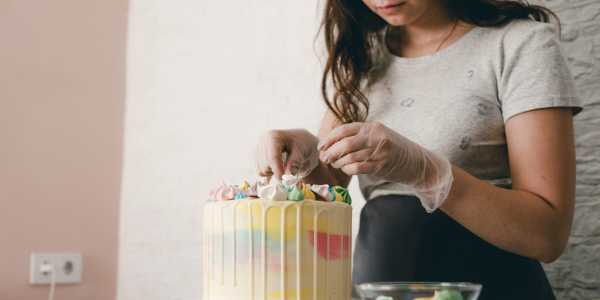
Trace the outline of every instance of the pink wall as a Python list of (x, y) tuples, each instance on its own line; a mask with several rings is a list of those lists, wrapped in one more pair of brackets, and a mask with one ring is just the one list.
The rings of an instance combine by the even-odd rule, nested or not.
[(33, 251), (80, 251), (84, 256), (83, 284), (57, 287), (56, 298), (61, 300), (76, 299), (115, 299), (116, 289), (118, 235), (118, 214), (120, 187), (125, 86), (125, 71), (127, 0), (60, 0), (48, 1), (26, 0), (1, 0), (0, 8), (0, 300), (45, 299), (49, 286), (32, 286), (28, 284), (29, 254)]

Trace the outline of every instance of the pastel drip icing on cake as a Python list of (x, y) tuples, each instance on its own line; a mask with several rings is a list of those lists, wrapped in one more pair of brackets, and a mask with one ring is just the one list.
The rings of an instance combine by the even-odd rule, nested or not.
[(287, 176), (282, 182), (270, 183), (262, 181), (252, 184), (245, 182), (238, 186), (222, 185), (211, 192), (211, 200), (204, 206), (203, 225), (203, 255), (204, 277), (203, 300), (237, 299), (242, 300), (308, 300), (346, 300), (351, 298), (351, 201), (346, 189), (323, 185), (308, 185)]

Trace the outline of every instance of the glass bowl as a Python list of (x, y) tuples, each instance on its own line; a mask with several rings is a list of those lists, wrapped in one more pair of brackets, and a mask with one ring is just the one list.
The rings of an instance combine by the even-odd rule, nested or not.
[(472, 283), (453, 283), (415, 282), (383, 282), (379, 283), (366, 283), (356, 285), (356, 290), (361, 300), (477, 300), (482, 287), (481, 285)]

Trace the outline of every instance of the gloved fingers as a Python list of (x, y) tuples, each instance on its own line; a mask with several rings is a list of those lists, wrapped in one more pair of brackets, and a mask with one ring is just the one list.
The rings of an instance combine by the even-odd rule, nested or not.
[(283, 173), (283, 158), (282, 153), (285, 147), (284, 138), (278, 131), (269, 131), (261, 137), (256, 151), (257, 163), (257, 170), (259, 175), (267, 177), (274, 175), (279, 179)]
[(332, 167), (339, 169), (345, 166), (353, 163), (362, 162), (368, 161), (371, 157), (375, 149), (373, 148), (366, 148), (346, 154), (331, 163)]
[(302, 149), (298, 147), (292, 147), (291, 151), (287, 154), (287, 160), (285, 165), (284, 172), (290, 174), (295, 175), (299, 172), (303, 173), (307, 171), (306, 169), (312, 168), (311, 160), (316, 160), (316, 149), (312, 150), (308, 149)]
[(371, 174), (376, 169), (379, 162), (371, 161), (365, 161), (361, 162), (356, 162), (349, 164), (348, 164), (341, 168), (342, 171), (346, 174), (350, 176), (352, 175), (367, 174)]
[(272, 172), (268, 167), (264, 168), (258, 167), (257, 170), (257, 174), (261, 177), (270, 177), (274, 174)]
[(381, 156), (383, 151), (384, 146), (388, 143), (386, 139), (376, 139), (374, 135), (370, 134), (367, 135), (367, 140), (366, 144), (375, 149), (371, 152), (369, 159), (368, 157), (366, 160), (376, 160), (376, 157)]
[(318, 166), (319, 162), (317, 147), (318, 139), (308, 131), (303, 129), (290, 129), (288, 130), (271, 130), (262, 135), (259, 141), (255, 155), (256, 159), (257, 173), (262, 176), (268, 177), (273, 176), (279, 181), (285, 172), (293, 173), (300, 172), (305, 172), (308, 174)]
[(318, 151), (325, 151), (331, 146), (342, 139), (351, 136), (355, 135), (359, 132), (362, 127), (364, 123), (352, 123), (348, 124), (344, 124), (337, 127), (332, 130), (324, 139), (320, 141), (317, 147)]
[(297, 159), (289, 160), (286, 165), (285, 172), (290, 174), (295, 175), (301, 179), (307, 176), (319, 165), (319, 161), (315, 153), (307, 156), (301, 156)]
[(268, 165), (274, 176), (279, 180), (283, 174), (283, 159), (282, 155), (283, 149), (283, 145), (278, 142), (273, 142), (275, 143), (270, 143), (268, 147), (266, 152)]
[(264, 177), (270, 177), (274, 174), (269, 162), (267, 159), (267, 154), (266, 152), (262, 152), (259, 154), (257, 154), (262, 156), (261, 158), (257, 159), (256, 167), (256, 171), (259, 176)]
[(284, 173), (287, 174), (296, 174), (300, 168), (302, 162), (298, 160), (302, 159), (301, 158), (293, 152), (289, 155), (289, 156), (286, 163), (285, 162)]
[(360, 135), (355, 135), (353, 136), (346, 137), (336, 142), (321, 153), (320, 158), (325, 163), (329, 164), (337, 160), (347, 154), (366, 148), (367, 144), (367, 137)]
[(410, 164), (411, 158), (407, 156), (407, 144), (403, 143), (403, 141), (397, 138), (392, 139), (388, 136), (380, 137), (379, 138), (375, 132), (369, 132), (368, 144), (376, 149), (372, 153), (369, 159), (371, 161), (380, 161), (384, 159), (385, 163), (377, 164), (373, 172), (376, 176), (387, 180), (403, 182), (403, 179), (411, 176), (413, 171), (407, 168), (407, 164)]

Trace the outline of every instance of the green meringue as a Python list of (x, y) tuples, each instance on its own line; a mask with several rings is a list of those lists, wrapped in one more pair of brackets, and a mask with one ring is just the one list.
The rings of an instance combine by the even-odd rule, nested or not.
[(295, 186), (292, 189), (288, 194), (288, 200), (295, 201), (303, 201), (304, 199), (304, 194), (302, 190)]

